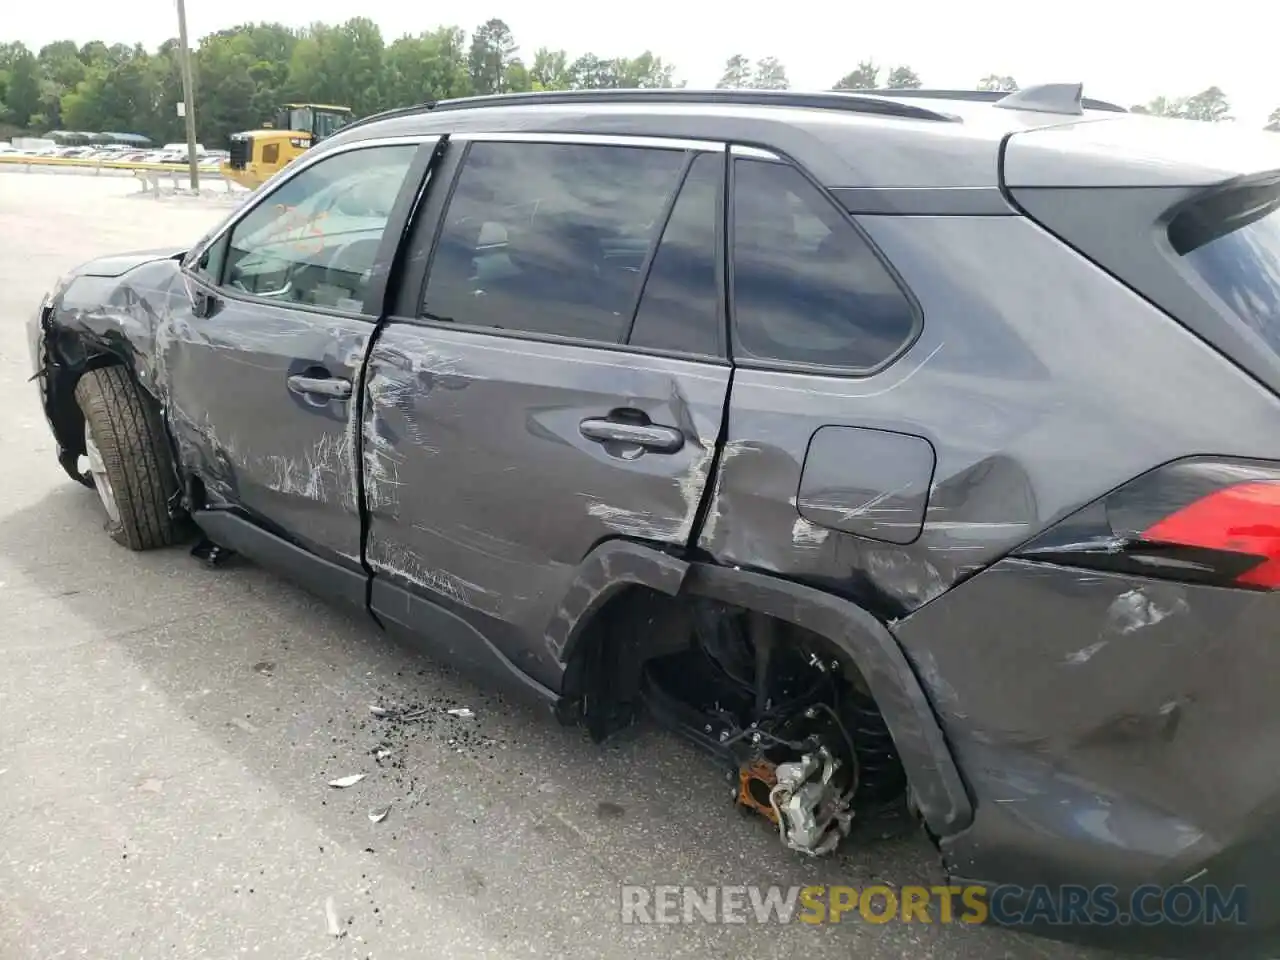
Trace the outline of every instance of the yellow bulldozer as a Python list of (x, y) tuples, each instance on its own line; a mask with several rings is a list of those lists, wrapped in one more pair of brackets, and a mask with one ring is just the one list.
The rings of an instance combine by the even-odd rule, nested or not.
[(277, 113), (274, 124), (265, 124), (263, 128), (233, 134), (230, 139), (229, 156), (219, 167), (222, 176), (250, 189), (254, 189), (302, 153), (352, 120), (353, 113), (350, 107), (319, 104), (284, 104)]

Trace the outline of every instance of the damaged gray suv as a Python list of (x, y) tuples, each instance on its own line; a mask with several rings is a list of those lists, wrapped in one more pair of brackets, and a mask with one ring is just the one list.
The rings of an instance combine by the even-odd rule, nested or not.
[(868, 813), (896, 803), (919, 817), (953, 881), (1001, 891), (1099, 891), (1247, 889), (1248, 922), (1201, 925), (1051, 922), (1045, 932), (1071, 937), (1086, 929), (1168, 954), (1264, 943), (1280, 926), (1271, 865), (1280, 854), (1280, 135), (1138, 116), (1056, 84), (1015, 94), (600, 91), (483, 97), (393, 111), (350, 125), (285, 169), (192, 248), (97, 259), (60, 280), (30, 325), (36, 380), (65, 470), (101, 496), (111, 537), (137, 551), (194, 537), (207, 560), (235, 551), (535, 698), (604, 739), (648, 710), (736, 770), (740, 803), (772, 821), (786, 847), (812, 856), (831, 852)]

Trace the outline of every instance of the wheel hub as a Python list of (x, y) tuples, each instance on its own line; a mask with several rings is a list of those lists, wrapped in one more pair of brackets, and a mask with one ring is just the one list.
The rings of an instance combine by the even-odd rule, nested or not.
[(84, 433), (84, 441), (90, 474), (101, 501), (112, 523), (120, 523), (120, 516), (118, 507), (104, 461), (94, 439), (88, 422), (86, 421)]

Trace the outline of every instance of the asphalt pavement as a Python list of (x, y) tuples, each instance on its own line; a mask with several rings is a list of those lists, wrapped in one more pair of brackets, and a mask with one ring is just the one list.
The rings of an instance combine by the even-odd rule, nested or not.
[[(243, 561), (211, 570), (182, 548), (134, 555), (107, 538), (97, 498), (61, 473), (30, 377), (24, 322), (60, 272), (91, 256), (192, 240), (226, 213), (225, 203), (140, 197), (126, 180), (2, 172), (0, 176), (0, 745), (0, 958), (313, 958), (704, 957), (986, 960), (1093, 958), (1104, 955), (988, 928), (850, 920), (835, 926), (732, 924), (625, 925), (619, 911), (623, 884), (908, 884), (937, 882), (932, 849), (913, 832), (859, 843), (832, 858), (811, 861), (783, 849), (768, 822), (736, 812), (724, 773), (665, 732), (646, 728), (603, 748), (532, 707), (507, 701), (379, 634), (376, 628)], [(416, 705), (421, 719), (394, 722), (370, 714), (369, 705)], [(328, 781), (362, 772), (366, 778), (344, 790)]]

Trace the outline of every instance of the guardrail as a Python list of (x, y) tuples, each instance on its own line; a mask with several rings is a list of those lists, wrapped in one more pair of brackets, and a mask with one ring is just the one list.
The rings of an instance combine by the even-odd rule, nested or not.
[[(106, 169), (128, 171), (142, 170), (155, 172), (176, 173), (184, 176), (189, 169), (185, 161), (180, 164), (143, 163), (92, 158), (66, 157), (56, 157), (20, 154), (0, 154), (0, 164), (33, 167), (59, 167), (101, 170)], [(199, 173), (220, 178), (217, 166), (201, 166)]]
[[(34, 168), (64, 168), (91, 171), (98, 176), (103, 170), (133, 173), (141, 182), (143, 192), (154, 192), (158, 198), (160, 191), (160, 180), (166, 176), (172, 179), (173, 187), (177, 190), (189, 177), (189, 166), (185, 163), (144, 163), (93, 158), (59, 157), (19, 154), (0, 154), (0, 167), (24, 167), (28, 173)], [(218, 166), (199, 166), (200, 179), (220, 180), (225, 186), (227, 193), (235, 192), (233, 182), (222, 177)]]

